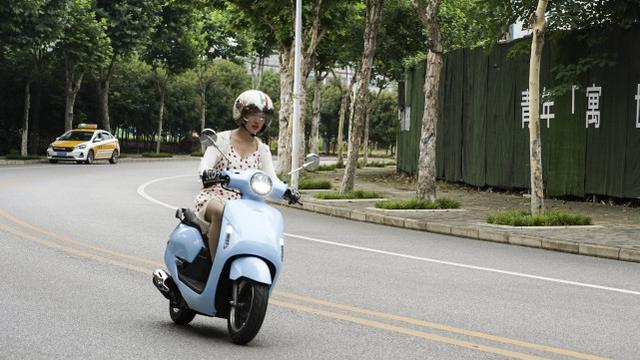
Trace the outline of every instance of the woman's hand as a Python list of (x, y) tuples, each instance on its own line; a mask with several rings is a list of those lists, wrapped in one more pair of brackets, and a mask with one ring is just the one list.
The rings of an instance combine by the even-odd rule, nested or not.
[(204, 188), (210, 187), (214, 184), (219, 181), (218, 174), (218, 173), (211, 169), (208, 169), (203, 171), (201, 178), (203, 185)]
[(297, 190), (292, 188), (288, 188), (285, 192), (283, 196), (284, 199), (287, 200), (289, 205), (297, 203), (301, 204), (299, 201), (301, 195)]

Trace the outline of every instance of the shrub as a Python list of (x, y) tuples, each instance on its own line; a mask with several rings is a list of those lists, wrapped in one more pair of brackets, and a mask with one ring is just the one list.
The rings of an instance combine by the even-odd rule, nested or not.
[(20, 153), (16, 150), (14, 149), (9, 151), (5, 158), (8, 160), (29, 160), (40, 159), (40, 156), (30, 155), (24, 156), (24, 157), (20, 155)]
[(336, 169), (337, 168), (337, 164), (330, 164), (326, 165), (319, 165), (317, 169), (314, 171), (331, 171)]
[(194, 151), (190, 154), (193, 157), (202, 157), (203, 155), (202, 151), (198, 150)]
[(375, 207), (385, 209), (459, 209), (461, 204), (457, 201), (445, 198), (441, 198), (434, 201), (428, 200), (411, 199), (397, 200), (386, 200), (380, 201), (375, 204)]
[(168, 153), (164, 153), (146, 152), (142, 154), (142, 157), (155, 158), (170, 158), (174, 155)]
[(315, 197), (319, 199), (326, 199), (324, 200), (333, 199), (363, 199), (382, 198), (381, 194), (375, 191), (354, 190), (356, 191), (353, 191), (342, 193), (334, 191), (332, 192), (327, 192), (315, 194)]
[(300, 181), (299, 184), (298, 188), (301, 189), (329, 189), (331, 188), (331, 184), (330, 180), (305, 178)]
[(552, 211), (541, 215), (533, 216), (530, 212), (524, 211), (508, 211), (488, 216), (486, 220), (489, 223), (502, 225), (521, 226), (556, 226), (579, 225), (589, 225), (593, 223), (590, 217), (580, 214), (575, 214), (557, 211)]

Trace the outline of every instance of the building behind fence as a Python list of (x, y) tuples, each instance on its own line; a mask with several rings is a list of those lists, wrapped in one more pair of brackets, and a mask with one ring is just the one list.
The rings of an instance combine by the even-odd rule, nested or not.
[[(640, 26), (629, 29), (616, 29), (578, 33), (547, 39), (542, 56), (540, 88), (546, 90), (564, 86), (564, 94), (541, 98), (540, 119), (544, 184), (546, 196), (573, 196), (584, 197), (591, 194), (625, 198), (640, 198)], [(526, 44), (511, 43), (499, 45), (489, 51), (482, 49), (460, 49), (445, 55), (440, 92), (439, 122), (437, 129), (437, 175), (442, 179), (483, 187), (488, 186), (509, 189), (530, 187), (528, 114), (529, 110), (528, 78), (529, 62), (528, 51), (523, 55), (510, 56), (510, 51), (514, 46), (527, 51), (531, 40), (525, 39)], [(405, 87), (399, 87), (400, 104), (397, 166), (400, 171), (415, 174), (417, 170), (424, 98), (423, 89), (425, 68), (423, 63), (408, 72)], [(569, 75), (577, 69), (577, 75), (566, 81), (557, 80), (559, 74)]]

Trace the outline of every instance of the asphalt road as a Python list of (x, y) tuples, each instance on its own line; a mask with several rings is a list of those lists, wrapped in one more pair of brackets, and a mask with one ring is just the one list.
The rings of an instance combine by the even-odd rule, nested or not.
[(225, 320), (198, 316), (189, 327), (179, 327), (170, 322), (166, 301), (151, 284), (151, 272), (161, 264), (166, 238), (176, 224), (173, 208), (190, 206), (200, 186), (195, 175), (197, 161), (122, 162), (114, 166), (103, 162), (92, 165), (65, 164), (0, 167), (0, 263), (4, 272), (0, 286), (0, 359), (124, 359), (213, 359), (453, 359), (532, 358), (578, 359), (599, 358), (634, 359), (640, 358), (640, 264), (630, 263), (457, 238), (350, 221), (279, 207), (285, 217), (286, 247), (283, 272), (273, 294), (264, 324), (256, 339), (245, 347), (233, 345), (228, 339)]

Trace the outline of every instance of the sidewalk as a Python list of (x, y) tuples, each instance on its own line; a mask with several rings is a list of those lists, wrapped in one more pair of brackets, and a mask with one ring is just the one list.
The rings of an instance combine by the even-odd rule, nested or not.
[[(384, 210), (375, 208), (375, 200), (319, 200), (312, 196), (320, 190), (302, 190), (302, 209), (338, 217), (405, 228), (482, 240), (627, 261), (640, 262), (640, 208), (579, 201), (568, 201), (545, 199), (547, 209), (577, 212), (590, 216), (594, 225), (588, 226), (554, 227), (513, 227), (487, 224), (485, 218), (490, 214), (507, 210), (529, 210), (530, 199), (522, 194), (501, 192), (484, 191), (461, 185), (439, 182), (437, 196), (453, 199), (462, 203), (461, 210)], [(383, 168), (365, 168), (356, 170), (355, 189), (379, 191), (386, 199), (402, 199), (415, 197), (415, 184), (412, 179), (395, 174), (395, 167), (390, 166)], [(333, 171), (312, 173), (313, 178), (331, 180), (334, 190), (338, 188), (344, 170), (338, 169)]]

